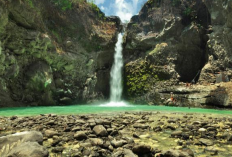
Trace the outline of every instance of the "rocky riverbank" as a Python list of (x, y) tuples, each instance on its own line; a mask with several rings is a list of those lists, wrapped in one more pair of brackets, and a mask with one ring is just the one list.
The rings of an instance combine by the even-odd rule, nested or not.
[[(33, 117), (0, 117), (0, 140), (13, 133), (27, 131), (38, 131), (37, 136), (30, 136), (32, 142), (37, 142), (44, 145), (39, 149), (43, 152), (41, 156), (46, 156), (47, 154), (43, 148), (47, 149), (51, 157), (65, 156), (80, 157), (86, 156), (119, 157), (123, 156), (128, 157), (152, 157), (156, 156), (173, 157), (198, 157), (213, 156), (230, 157), (232, 154), (231, 150), (232, 132), (232, 115), (203, 114), (195, 113), (179, 113), (157, 112), (129, 112), (125, 113), (104, 114), (74, 115), (57, 115), (53, 114), (45, 115), (41, 115)], [(6, 140), (1, 143), (1, 152), (3, 152), (3, 145), (10, 144)], [(8, 151), (15, 150), (13, 145)]]

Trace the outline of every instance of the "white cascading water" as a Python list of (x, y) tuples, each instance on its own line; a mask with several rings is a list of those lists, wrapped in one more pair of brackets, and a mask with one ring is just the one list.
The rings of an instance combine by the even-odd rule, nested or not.
[(107, 104), (102, 105), (100, 106), (115, 107), (126, 106), (128, 105), (121, 100), (123, 88), (122, 81), (122, 77), (123, 59), (122, 51), (123, 49), (122, 45), (123, 41), (123, 34), (121, 33), (119, 34), (118, 35), (118, 40), (115, 47), (114, 61), (113, 65), (111, 69), (110, 76), (110, 102)]
[(123, 48), (122, 47), (123, 39), (123, 35), (120, 33), (118, 36), (118, 40), (116, 44), (114, 57), (114, 61), (110, 74), (110, 101), (113, 102), (120, 102), (121, 100), (122, 93), (123, 89), (122, 84), (122, 77), (123, 59), (122, 52)]

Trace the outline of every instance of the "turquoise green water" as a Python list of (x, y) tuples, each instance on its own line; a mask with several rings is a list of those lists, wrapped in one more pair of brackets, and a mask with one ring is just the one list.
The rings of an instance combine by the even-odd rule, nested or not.
[(124, 112), (129, 111), (154, 111), (175, 112), (196, 113), (204, 113), (225, 114), (232, 114), (232, 110), (221, 110), (209, 109), (191, 108), (191, 109), (183, 107), (177, 107), (157, 106), (137, 105), (133, 105), (117, 107), (110, 107), (95, 105), (75, 105), (71, 106), (59, 106), (39, 107), (27, 107), (7, 108), (0, 108), (0, 116), (11, 116), (15, 115), (20, 116), (33, 116), (41, 114), (57, 114), (61, 115), (74, 114), (88, 114), (109, 113)]

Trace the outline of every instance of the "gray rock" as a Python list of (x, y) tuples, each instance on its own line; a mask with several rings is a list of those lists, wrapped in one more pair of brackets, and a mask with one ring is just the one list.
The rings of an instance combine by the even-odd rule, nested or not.
[(80, 131), (78, 132), (74, 135), (74, 138), (77, 140), (82, 140), (87, 139), (87, 135), (84, 133), (86, 132)]
[(123, 151), (124, 153), (124, 157), (139, 157), (137, 155), (132, 152), (132, 151), (128, 149), (124, 149)]
[(215, 145), (214, 144), (214, 142), (213, 141), (208, 139), (200, 138), (199, 141), (200, 142), (204, 145), (209, 146)]
[(204, 152), (208, 152), (212, 154), (213, 155), (217, 155), (218, 154), (218, 150), (214, 147), (213, 146), (209, 146), (209, 147), (204, 148)]
[(26, 142), (24, 143), (23, 143), (16, 147), (7, 154), (7, 156), (18, 157), (48, 157), (49, 155), (48, 151), (42, 146), (35, 142)]
[(227, 137), (227, 141), (232, 142), (232, 135), (230, 135)]
[(115, 151), (112, 155), (112, 157), (119, 157), (123, 155), (123, 151), (122, 150), (119, 150)]
[(171, 133), (171, 137), (181, 137), (182, 135), (182, 131), (175, 131)]
[(56, 147), (52, 149), (52, 152), (55, 153), (59, 153), (63, 151), (64, 149), (64, 147)]
[(74, 131), (80, 131), (81, 129), (81, 127), (79, 126), (76, 127), (71, 130)]
[(10, 135), (6, 136), (0, 137), (0, 149), (5, 145), (9, 144), (10, 145), (11, 145), (16, 142), (20, 141), (27, 142), (36, 142), (40, 144), (44, 143), (43, 142), (43, 137), (41, 133), (39, 132), (34, 131), (30, 132), (23, 132)]
[(93, 128), (94, 133), (98, 136), (102, 136), (103, 137), (108, 135), (107, 131), (104, 126), (100, 125), (98, 125)]
[(44, 133), (45, 137), (51, 138), (52, 137), (59, 134), (57, 133), (59, 132), (52, 130), (46, 130)]
[(128, 149), (122, 149), (124, 150), (119, 149), (115, 151), (112, 155), (112, 157), (122, 157), (120, 156), (128, 157), (139, 157), (135, 154), (130, 150)]
[(150, 125), (144, 124), (137, 123), (132, 126), (135, 128), (147, 129), (149, 126)]
[(95, 123), (98, 125), (111, 125), (111, 121), (107, 120), (99, 119), (95, 119)]
[(112, 146), (114, 146), (116, 148), (121, 147), (126, 144), (127, 144), (127, 141), (123, 140), (118, 140), (120, 141), (114, 140), (111, 141)]
[(172, 149), (165, 151), (161, 154), (163, 154), (163, 156), (168, 157), (194, 157), (194, 155), (192, 151), (188, 149), (187, 151), (177, 150)]
[(90, 140), (92, 145), (98, 146), (102, 146), (103, 144), (103, 140), (99, 138), (91, 138)]
[(167, 129), (176, 130), (175, 126), (171, 125), (167, 125), (165, 128)]

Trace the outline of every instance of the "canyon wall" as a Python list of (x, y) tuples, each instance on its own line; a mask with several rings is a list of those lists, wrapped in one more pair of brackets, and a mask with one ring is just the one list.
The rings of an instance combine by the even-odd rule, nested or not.
[(23, 106), (52, 105), (61, 105), (90, 102), (107, 98), (109, 94), (109, 74), (113, 59), (114, 48), (117, 38), (117, 33), (121, 30), (120, 19), (116, 17), (106, 17), (99, 9), (96, 5), (82, 1), (70, 2), (64, 3), (58, 0), (0, 0), (0, 90), (0, 107)]
[[(134, 16), (128, 24), (124, 43), (125, 71), (125, 94), (131, 102), (136, 103), (161, 104), (184, 106), (198, 106), (203, 107), (206, 105), (221, 107), (231, 107), (232, 103), (231, 91), (232, 83), (228, 82), (232, 75), (232, 48), (231, 44), (232, 38), (231, 24), (232, 14), (232, 1), (230, 0), (174, 0), (149, 0), (143, 7), (138, 15)], [(224, 78), (222, 84), (221, 81), (216, 82), (220, 77)]]
[[(118, 33), (122, 30), (121, 21), (116, 17), (106, 17), (96, 5), (85, 1), (35, 0), (0, 0), (0, 107), (77, 104), (86, 103), (107, 99), (109, 95), (109, 75), (113, 60), (114, 49)], [(231, 81), (232, 73), (232, 0), (148, 0), (138, 15), (132, 17), (124, 34), (124, 49), (123, 53), (125, 62), (124, 75), (124, 98), (133, 103), (157, 105), (161, 104), (181, 106), (194, 106), (203, 107), (207, 106), (226, 107), (232, 107), (232, 85)]]

